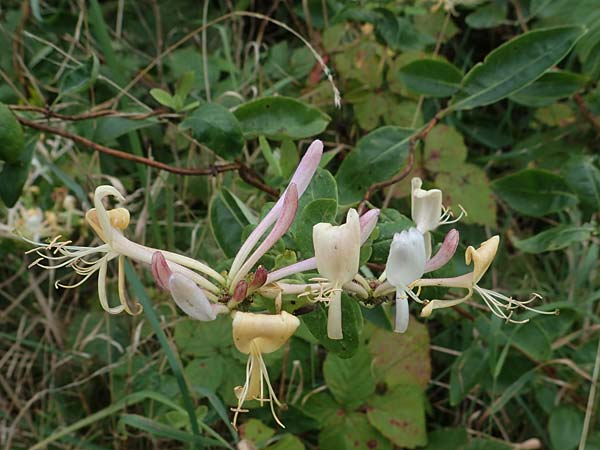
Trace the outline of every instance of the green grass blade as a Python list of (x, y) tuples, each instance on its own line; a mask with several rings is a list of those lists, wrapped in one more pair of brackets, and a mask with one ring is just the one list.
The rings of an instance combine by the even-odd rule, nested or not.
[[(157, 316), (152, 306), (152, 304), (141, 282), (130, 263), (126, 259), (125, 264), (125, 269), (127, 277), (136, 297), (143, 307), (145, 315), (152, 327), (164, 351), (171, 369), (175, 376), (180, 390), (189, 419), (193, 434), (200, 437), (200, 432), (196, 415), (192, 399), (183, 375), (182, 369), (178, 359), (171, 348), (167, 339), (161, 327)], [(194, 447), (201, 450), (202, 446), (200, 443), (196, 443)]]

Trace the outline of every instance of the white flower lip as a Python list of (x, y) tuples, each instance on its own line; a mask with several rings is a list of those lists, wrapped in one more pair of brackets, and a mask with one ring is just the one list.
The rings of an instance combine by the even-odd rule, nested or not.
[(359, 217), (356, 209), (350, 209), (347, 215), (346, 224), (336, 226), (326, 223), (316, 224), (313, 228), (313, 241), (317, 267), (320, 274), (331, 282), (340, 286), (352, 280), (358, 271), (360, 252), (360, 244), (361, 238)]
[(404, 230), (400, 233), (396, 233), (391, 244), (386, 267), (387, 278), (390, 283), (397, 288), (407, 288), (414, 281), (420, 278), (423, 274), (425, 269), (426, 261), (425, 245), (423, 235), (414, 227), (408, 230)]

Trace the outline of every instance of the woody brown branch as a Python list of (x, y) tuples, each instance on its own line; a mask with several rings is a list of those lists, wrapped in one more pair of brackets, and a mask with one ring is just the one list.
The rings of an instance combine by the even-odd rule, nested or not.
[(122, 159), (152, 167), (179, 175), (188, 176), (206, 176), (231, 171), (237, 171), (242, 179), (249, 184), (274, 197), (278, 196), (279, 191), (265, 184), (255, 172), (251, 168), (240, 162), (221, 164), (216, 164), (209, 167), (201, 168), (181, 168), (173, 166), (148, 158), (132, 154), (105, 146), (97, 143), (77, 134), (71, 133), (65, 130), (16, 116), (20, 123), (27, 127), (63, 137), (98, 152)]

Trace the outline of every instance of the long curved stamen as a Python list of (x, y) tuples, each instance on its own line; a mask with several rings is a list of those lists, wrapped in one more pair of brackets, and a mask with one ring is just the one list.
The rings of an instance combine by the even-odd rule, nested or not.
[(461, 211), (458, 217), (452, 219), (453, 213), (450, 208), (444, 208), (442, 215), (440, 216), (440, 220), (439, 224), (442, 225), (454, 224), (461, 220), (461, 218), (468, 216), (467, 211), (459, 204), (458, 206)]

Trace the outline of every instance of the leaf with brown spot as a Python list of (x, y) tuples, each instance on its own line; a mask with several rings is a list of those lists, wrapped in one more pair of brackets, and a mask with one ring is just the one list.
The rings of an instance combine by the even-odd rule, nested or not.
[(374, 331), (369, 344), (369, 351), (373, 357), (373, 368), (377, 382), (384, 382), (390, 387), (402, 384), (416, 384), (423, 388), (427, 385), (431, 376), (431, 367), (429, 351), (429, 337), (427, 327), (413, 319), (410, 323), (407, 331), (403, 334), (396, 333), (378, 328)]
[(424, 395), (420, 386), (414, 384), (410, 385), (399, 385), (383, 394), (371, 397), (367, 416), (371, 424), (395, 444), (404, 448), (412, 448), (427, 444), (427, 438), (425, 420)]

